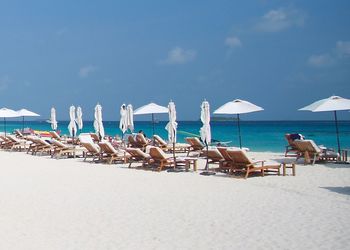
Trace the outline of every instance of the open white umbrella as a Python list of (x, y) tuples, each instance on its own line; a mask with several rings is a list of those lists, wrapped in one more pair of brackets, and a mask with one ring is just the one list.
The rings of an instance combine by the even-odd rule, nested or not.
[(0, 111), (0, 117), (4, 118), (4, 127), (5, 137), (6, 135), (6, 118), (19, 117), (20, 115), (15, 111), (11, 109), (5, 108), (1, 108)]
[(26, 109), (20, 109), (22, 110), (18, 110), (17, 112), (19, 116), (22, 116), (22, 133), (24, 130), (24, 119), (25, 115), (27, 117), (36, 117), (41, 115), (38, 114), (33, 112)]
[(120, 120), (119, 127), (123, 134), (127, 131), (128, 128), (126, 127), (128, 126), (127, 123), (127, 108), (125, 104), (122, 104), (121, 108), (120, 106)]
[(52, 107), (51, 110), (51, 119), (50, 117), (51, 128), (54, 130), (58, 129), (57, 128), (57, 124), (56, 115), (56, 111), (54, 107)]
[[(207, 151), (208, 153), (208, 146), (211, 142), (211, 137), (210, 118), (210, 107), (208, 102), (207, 101), (203, 101), (201, 105), (201, 120), (203, 124), (203, 125), (200, 130), (200, 132), (201, 140), (205, 143)], [(205, 165), (206, 172), (208, 169), (208, 156), (207, 158), (206, 167)]]
[(165, 128), (168, 132), (168, 137), (169, 143), (172, 143), (173, 145), (173, 155), (175, 163), (174, 164), (174, 168), (176, 168), (175, 148), (176, 140), (177, 129), (176, 114), (176, 110), (174, 102), (170, 101), (168, 105), (169, 121), (166, 126)]
[(311, 104), (300, 109), (298, 109), (302, 111), (323, 112), (328, 111), (332, 111), (334, 112), (334, 116), (336, 129), (337, 142), (338, 148), (338, 152), (340, 155), (341, 148), (340, 146), (339, 133), (337, 115), (337, 111), (346, 110), (350, 110), (350, 99), (343, 98), (338, 96), (331, 96), (331, 97), (324, 99), (322, 99)]
[(102, 119), (102, 106), (99, 104), (98, 103), (95, 107), (94, 120), (94, 128), (97, 135), (99, 135), (99, 137), (101, 140), (104, 136), (105, 135), (104, 130)]
[(82, 130), (83, 128), (83, 122), (82, 117), (83, 113), (82, 115), (82, 110), (80, 106), (78, 106), (76, 110), (76, 116), (77, 114), (76, 122), (79, 130)]
[(133, 114), (133, 108), (131, 104), (130, 104), (128, 105), (127, 106), (127, 127), (132, 133), (134, 129)]
[(237, 116), (238, 130), (239, 137), (239, 141), (240, 149), (242, 146), (241, 138), (240, 123), (240, 114), (255, 112), (264, 110), (260, 107), (247, 101), (238, 99), (229, 102), (223, 105), (216, 110), (215, 109), (214, 114), (236, 114)]
[(168, 108), (159, 105), (154, 103), (150, 103), (148, 104), (143, 106), (139, 108), (134, 111), (134, 115), (152, 114), (153, 136), (155, 133), (155, 129), (154, 114), (161, 113), (168, 113)]
[(76, 134), (77, 128), (75, 120), (76, 120), (75, 113), (75, 108), (72, 104), (72, 107), (71, 105), (69, 111), (70, 121), (68, 127), (69, 132), (71, 137), (73, 137), (73, 144), (74, 142), (74, 138)]

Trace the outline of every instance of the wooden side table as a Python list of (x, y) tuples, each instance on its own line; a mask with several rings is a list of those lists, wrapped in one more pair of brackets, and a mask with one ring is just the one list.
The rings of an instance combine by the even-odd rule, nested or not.
[(295, 164), (294, 162), (290, 163), (284, 162), (283, 164), (282, 162), (283, 172), (283, 176), (287, 175), (286, 174), (286, 170), (288, 169), (292, 169), (292, 175), (294, 176), (296, 175)]
[(190, 168), (192, 164), (193, 167), (193, 170), (196, 171), (197, 171), (197, 160), (199, 159), (195, 158), (187, 157), (188, 158), (184, 158), (185, 163), (185, 167), (186, 171), (189, 171)]

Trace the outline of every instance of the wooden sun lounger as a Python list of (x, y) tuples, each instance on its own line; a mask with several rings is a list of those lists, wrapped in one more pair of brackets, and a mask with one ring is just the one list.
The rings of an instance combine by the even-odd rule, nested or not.
[(68, 145), (54, 139), (52, 139), (51, 143), (52, 142), (54, 149), (53, 148), (52, 158), (56, 157), (55, 158), (57, 159), (61, 157), (63, 155), (71, 156), (75, 157), (76, 151), (77, 150), (75, 147), (75, 146)]
[(11, 142), (12, 146), (11, 144), (11, 150), (15, 150), (22, 151), (22, 149), (25, 150), (27, 149), (27, 141), (23, 139), (20, 139), (16, 137), (13, 135), (7, 135), (7, 137), (12, 143)]
[(164, 151), (161, 148), (157, 147), (151, 147), (150, 149), (150, 153), (149, 153), (152, 159), (153, 160), (152, 165), (158, 166), (158, 170), (159, 172), (166, 168), (167, 167), (175, 167), (175, 162), (176, 164), (180, 163), (185, 164), (185, 160), (180, 158), (175, 161), (173, 157), (171, 156), (166, 155)]
[(101, 160), (105, 160), (108, 164), (110, 164), (115, 161), (122, 161), (123, 163), (127, 163), (129, 156), (125, 151), (118, 151), (114, 149), (112, 145), (108, 142), (101, 142), (98, 144), (101, 150)]
[(148, 163), (149, 165), (150, 159), (151, 161), (151, 156), (148, 154), (143, 152), (141, 149), (137, 148), (126, 148), (126, 152), (130, 154), (129, 161), (129, 166), (127, 167), (131, 168), (132, 163), (136, 162), (137, 163), (142, 163), (142, 165), (140, 167), (144, 168)]
[(274, 172), (279, 175), (280, 175), (280, 170), (281, 164), (276, 162), (270, 163), (269, 163), (265, 161), (252, 161), (247, 155), (244, 150), (240, 149), (230, 149), (226, 151), (228, 152), (227, 153), (233, 160), (233, 164), (231, 168), (232, 173), (239, 172), (245, 172), (245, 174), (244, 178), (248, 177), (250, 173), (259, 171), (263, 177), (264, 176), (266, 171), (267, 172)]
[(208, 165), (213, 164), (218, 164), (220, 168), (220, 166), (224, 160), (223, 156), (221, 154), (217, 148), (209, 148), (208, 150), (204, 149), (202, 152), (202, 156), (206, 158), (208, 158)]
[(191, 152), (198, 152), (199, 154), (200, 155), (204, 147), (205, 147), (200, 140), (196, 137), (187, 137), (185, 138), (186, 142), (190, 145), (187, 155), (187, 157), (190, 153)]
[(295, 140), (294, 143), (300, 154), (297, 155), (297, 160), (302, 157), (304, 157), (304, 163), (306, 164), (310, 163), (313, 164), (318, 160), (322, 160), (326, 161), (331, 160), (335, 161), (339, 158), (339, 154), (333, 151), (327, 149), (323, 150), (312, 140)]
[[(171, 152), (174, 150), (174, 146), (173, 144), (169, 144), (162, 138), (158, 135), (154, 135), (153, 138), (154, 138), (155, 146), (157, 146), (161, 148), (162, 150)], [(190, 146), (189, 144), (185, 143), (175, 143), (175, 152), (186, 152), (189, 150)]]
[(93, 158), (91, 162), (95, 162), (101, 158), (101, 154), (99, 146), (93, 143), (89, 142), (81, 142), (81, 146), (85, 148), (86, 149), (83, 153), (84, 161), (89, 157)]
[(10, 139), (3, 135), (0, 135), (1, 143), (0, 145), (2, 149), (11, 149), (13, 145), (13, 143)]
[(29, 147), (27, 151), (27, 153), (32, 152), (32, 155), (36, 155), (37, 153), (44, 154), (42, 153), (47, 153), (51, 155), (53, 148), (50, 144), (41, 138), (39, 138), (34, 136), (30, 136), (26, 139), (32, 142)]

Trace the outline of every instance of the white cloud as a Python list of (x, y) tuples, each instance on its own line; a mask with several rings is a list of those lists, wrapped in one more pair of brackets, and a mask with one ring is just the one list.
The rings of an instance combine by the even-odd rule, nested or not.
[(231, 48), (234, 48), (242, 46), (242, 44), (239, 38), (238, 37), (230, 36), (232, 37), (227, 37), (225, 40), (225, 45), (226, 45)]
[(328, 54), (322, 54), (320, 55), (314, 55), (310, 56), (308, 60), (308, 64), (315, 67), (320, 67), (332, 65), (334, 61), (332, 57)]
[(196, 56), (196, 51), (192, 50), (185, 50), (179, 47), (176, 47), (174, 48), (168, 52), (168, 55), (166, 59), (162, 61), (161, 60), (161, 64), (184, 64), (186, 63), (194, 60)]
[(89, 76), (89, 75), (97, 70), (97, 67), (96, 67), (92, 65), (87, 65), (89, 66), (85, 66), (81, 68), (80, 67), (79, 73), (78, 73), (81, 78), (85, 78)]
[(279, 32), (294, 26), (302, 26), (304, 23), (305, 19), (305, 15), (302, 11), (290, 8), (284, 9), (286, 8), (279, 8), (281, 9), (271, 10), (264, 15), (256, 25), (256, 30), (263, 32)]
[(331, 49), (329, 53), (327, 53), (316, 55), (311, 55), (308, 60), (308, 64), (311, 66), (315, 67), (319, 67), (330, 66), (336, 63), (340, 63), (343, 60), (349, 59), (350, 57), (350, 41), (340, 41), (336, 42), (335, 48)]
[(336, 51), (338, 56), (341, 57), (350, 57), (350, 41), (338, 41), (336, 44)]

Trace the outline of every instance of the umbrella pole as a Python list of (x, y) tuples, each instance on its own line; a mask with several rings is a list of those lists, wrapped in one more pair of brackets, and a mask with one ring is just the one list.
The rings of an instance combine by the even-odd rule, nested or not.
[(238, 127), (239, 141), (240, 148), (242, 148), (241, 136), (240, 123), (240, 118), (238, 113), (237, 115), (237, 119)]
[(338, 122), (337, 117), (337, 113), (338, 112), (334, 111), (335, 124), (336, 128), (337, 142), (338, 149), (338, 153), (341, 154), (340, 144), (339, 135)]
[(153, 132), (153, 136), (155, 133), (155, 126), (154, 117), (154, 113), (152, 113), (152, 124)]
[(4, 126), (5, 138), (6, 136), (6, 118), (4, 116)]
[(173, 142), (173, 151), (174, 165), (174, 170), (176, 167), (176, 162), (175, 149), (175, 142)]
[(22, 134), (24, 131), (24, 116), (22, 116)]
[(207, 154), (206, 152), (206, 163), (205, 170), (208, 171), (209, 170), (208, 159), (208, 144), (209, 143), (205, 142)]

